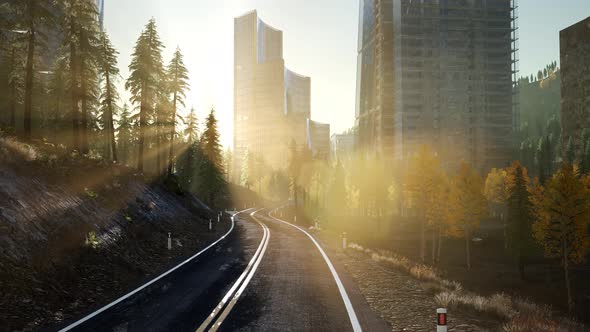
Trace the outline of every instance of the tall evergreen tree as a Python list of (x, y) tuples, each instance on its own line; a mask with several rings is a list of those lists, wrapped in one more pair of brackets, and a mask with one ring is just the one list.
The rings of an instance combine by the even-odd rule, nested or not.
[(131, 114), (128, 105), (124, 104), (119, 118), (118, 125), (118, 131), (117, 135), (118, 147), (120, 157), (120, 161), (124, 164), (128, 164), (129, 162), (130, 150), (132, 146), (132, 128), (133, 124)]
[(205, 129), (202, 136), (203, 147), (203, 151), (205, 155), (209, 160), (219, 171), (219, 172), (223, 173), (223, 160), (220, 142), (220, 137), (217, 126), (217, 120), (214, 113), (214, 109), (211, 110), (206, 120), (206, 124)]
[(176, 133), (176, 122), (178, 114), (178, 106), (185, 107), (186, 90), (189, 88), (188, 79), (188, 71), (183, 62), (183, 56), (179, 48), (177, 48), (169, 65), (167, 71), (169, 82), (169, 91), (172, 95), (172, 112), (169, 133), (169, 145), (168, 168), (168, 174), (171, 175), (173, 171), (174, 157), (174, 141)]
[(64, 0), (64, 18), (62, 23), (64, 34), (63, 45), (69, 49), (67, 56), (69, 61), (70, 75), (71, 103), (72, 110), (71, 114), (73, 131), (73, 147), (86, 155), (89, 151), (88, 133), (92, 114), (92, 108), (97, 102), (98, 96), (97, 63), (96, 65), (99, 41), (99, 28), (97, 20), (98, 14), (95, 1), (91, 0)]
[(511, 167), (507, 169), (506, 182), (506, 191), (507, 191), (509, 247), (516, 257), (521, 279), (525, 280), (525, 268), (527, 260), (531, 257), (534, 251), (534, 245), (532, 235), (532, 221), (531, 208), (529, 199), (528, 184), (529, 181), (526, 169), (522, 167), (518, 161), (515, 161)]
[(11, 0), (9, 4), (17, 18), (17, 28), (26, 31), (26, 48), (24, 102), (24, 131), (23, 135), (25, 140), (30, 140), (32, 133), (33, 92), (34, 90), (35, 74), (39, 69), (36, 68), (36, 56), (41, 49), (45, 48), (47, 37), (44, 33), (44, 28), (50, 28), (54, 25), (53, 2), (42, 0)]
[(161, 81), (164, 71), (162, 61), (162, 51), (163, 45), (158, 35), (155, 19), (152, 18), (145, 27), (137, 41), (132, 56), (131, 64), (129, 65), (130, 75), (126, 83), (126, 89), (130, 90), (132, 103), (139, 107), (139, 129), (138, 152), (138, 163), (137, 167), (140, 172), (144, 170), (144, 152), (149, 116), (153, 111)]
[(103, 127), (105, 131), (106, 143), (108, 153), (114, 162), (118, 162), (115, 135), (114, 119), (117, 109), (116, 103), (119, 98), (116, 88), (115, 83), (116, 78), (119, 74), (119, 70), (117, 67), (117, 52), (112, 45), (106, 33), (101, 32), (98, 56), (98, 69), (104, 81), (102, 89), (101, 102), (100, 109), (103, 122)]
[(60, 54), (53, 65), (53, 74), (49, 82), (48, 90), (52, 111), (51, 129), (54, 142), (62, 142), (63, 137), (58, 137), (58, 133), (62, 134), (64, 129), (62, 121), (65, 116), (64, 112), (68, 104), (66, 99), (68, 91), (67, 82), (67, 63), (65, 58)]

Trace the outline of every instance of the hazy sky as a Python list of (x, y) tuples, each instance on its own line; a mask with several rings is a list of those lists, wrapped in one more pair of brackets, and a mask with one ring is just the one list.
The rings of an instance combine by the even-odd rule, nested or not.
[[(176, 46), (180, 47), (185, 56), (185, 61), (190, 73), (191, 91), (188, 95), (187, 107), (194, 106), (201, 120), (213, 105), (219, 117), (223, 145), (231, 144), (233, 131), (233, 18), (253, 9), (257, 10), (262, 20), (283, 31), (285, 65), (294, 71), (311, 77), (311, 112), (314, 120), (331, 124), (333, 133), (349, 128), (354, 124), (356, 76), (356, 54), (358, 19), (358, 0), (123, 0), (105, 0), (105, 27), (119, 53), (119, 64), (123, 78), (128, 76), (128, 67), (133, 47), (143, 27), (152, 16), (156, 19), (162, 40), (166, 46), (164, 57), (167, 64)], [(590, 15), (590, 0), (519, 0), (520, 51), (520, 69), (522, 75), (529, 75), (553, 60), (559, 60), (559, 30), (564, 28)]]

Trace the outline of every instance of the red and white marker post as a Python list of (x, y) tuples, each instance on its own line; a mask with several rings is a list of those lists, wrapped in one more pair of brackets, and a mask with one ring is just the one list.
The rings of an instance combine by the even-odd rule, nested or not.
[(447, 317), (447, 310), (444, 308), (438, 308), (436, 312), (437, 312), (437, 332), (447, 332), (447, 322), (448, 324)]

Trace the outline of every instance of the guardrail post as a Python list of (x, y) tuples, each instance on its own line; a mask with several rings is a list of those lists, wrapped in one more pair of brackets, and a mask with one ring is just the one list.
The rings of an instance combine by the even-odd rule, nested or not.
[(168, 250), (171, 250), (172, 248), (171, 234), (169, 231), (167, 241), (167, 246)]
[(444, 308), (439, 308), (436, 310), (437, 314), (437, 332), (447, 332), (447, 322), (448, 324), (447, 317), (447, 310)]

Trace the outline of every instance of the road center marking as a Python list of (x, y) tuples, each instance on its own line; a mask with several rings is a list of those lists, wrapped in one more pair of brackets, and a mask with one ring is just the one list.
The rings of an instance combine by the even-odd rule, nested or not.
[[(257, 250), (244, 271), (226, 294), (203, 323), (199, 327), (196, 332), (204, 332), (219, 313), (219, 315), (209, 330), (210, 331), (217, 331), (225, 319), (229, 314), (254, 275), (265, 253), (270, 237), (270, 231), (267, 226), (258, 220), (258, 219), (253, 215), (263, 209), (252, 212), (250, 215), (254, 220), (260, 224), (263, 229), (263, 237), (259, 245)], [(231, 301), (228, 302), (231, 296)]]

